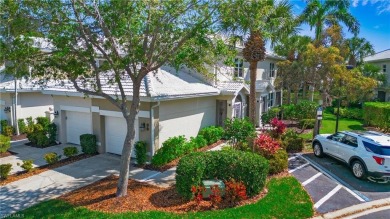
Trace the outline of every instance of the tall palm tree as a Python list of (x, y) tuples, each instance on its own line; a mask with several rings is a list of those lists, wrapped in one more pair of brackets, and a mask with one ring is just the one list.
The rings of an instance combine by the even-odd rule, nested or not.
[(350, 39), (347, 39), (346, 42), (349, 48), (348, 60), (348, 64), (354, 66), (354, 67), (363, 63), (363, 58), (369, 55), (371, 55), (375, 53), (374, 49), (372, 44), (364, 38), (360, 38), (356, 36), (355, 36)]
[(311, 29), (315, 27), (315, 44), (318, 46), (321, 42), (324, 30), (326, 26), (330, 26), (336, 24), (343, 23), (352, 33), (357, 34), (359, 30), (360, 25), (356, 18), (348, 11), (350, 4), (350, 0), (307, 0), (307, 6), (303, 11), (300, 17), (301, 23), (307, 23)]
[(284, 1), (266, 0), (254, 0), (250, 1), (244, 0), (230, 0), (228, 7), (223, 9), (224, 12), (221, 24), (224, 30), (235, 39), (241, 39), (242, 41), (246, 38), (243, 54), (244, 59), (250, 63), (250, 86), (249, 109), (249, 116), (252, 123), (256, 125), (256, 80), (257, 66), (258, 62), (264, 60), (265, 56), (265, 41), (270, 40), (272, 45), (292, 31), (296, 31), (297, 26), (292, 11), (292, 5), (285, 0)]

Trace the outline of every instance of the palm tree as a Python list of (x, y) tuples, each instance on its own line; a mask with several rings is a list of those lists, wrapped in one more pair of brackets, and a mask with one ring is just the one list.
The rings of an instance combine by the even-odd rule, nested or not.
[(369, 55), (371, 55), (375, 53), (374, 48), (373, 50), (373, 45), (364, 38), (359, 38), (355, 35), (353, 38), (345, 40), (349, 48), (348, 60), (348, 64), (354, 66), (354, 67), (363, 63), (363, 58)]
[(348, 28), (348, 30), (355, 34), (359, 33), (359, 28), (360, 24), (353, 15), (347, 11), (350, 5), (350, 0), (307, 0), (308, 2), (306, 7), (303, 11), (300, 17), (301, 23), (307, 23), (311, 29), (315, 27), (315, 44), (318, 46), (321, 42), (323, 34), (325, 27), (337, 24), (342, 23)]
[(276, 42), (290, 33), (296, 31), (296, 24), (292, 11), (292, 6), (286, 0), (282, 1), (268, 0), (269, 1), (257, 0), (248, 1), (246, 0), (230, 0), (228, 7), (223, 9), (222, 28), (234, 39), (239, 39), (243, 41), (246, 36), (250, 35), (245, 42), (245, 46), (243, 50), (243, 58), (250, 63), (250, 86), (249, 109), (249, 116), (252, 123), (256, 125), (256, 80), (257, 66), (258, 62), (264, 60), (265, 56), (265, 41), (270, 40), (272, 46)]

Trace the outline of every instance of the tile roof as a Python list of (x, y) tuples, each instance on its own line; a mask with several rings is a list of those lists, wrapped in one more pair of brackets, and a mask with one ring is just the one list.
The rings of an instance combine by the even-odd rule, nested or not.
[(390, 60), (390, 49), (389, 49), (382, 51), (370, 56), (364, 58), (365, 63), (366, 62), (375, 61), (387, 60)]
[(249, 89), (247, 85), (245, 83), (241, 82), (222, 82), (217, 85), (217, 88), (221, 90), (221, 94), (230, 95), (237, 95), (239, 91), (243, 90), (241, 89), (246, 89), (247, 93), (249, 93)]

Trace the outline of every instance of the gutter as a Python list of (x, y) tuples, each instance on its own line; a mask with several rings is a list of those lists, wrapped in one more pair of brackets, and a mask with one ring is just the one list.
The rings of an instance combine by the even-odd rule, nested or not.
[(160, 101), (158, 101), (156, 105), (151, 106), (150, 111), (150, 131), (151, 129), (150, 133), (151, 149), (151, 157), (153, 156), (155, 152), (154, 137), (154, 108), (159, 107), (160, 105)]

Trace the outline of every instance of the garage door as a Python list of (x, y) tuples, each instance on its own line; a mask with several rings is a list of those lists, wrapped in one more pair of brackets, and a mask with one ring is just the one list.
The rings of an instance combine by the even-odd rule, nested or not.
[[(126, 135), (127, 129), (125, 119), (121, 117), (112, 117), (106, 116), (105, 118), (105, 122), (106, 144), (106, 152), (112, 153), (120, 155), (122, 154), (123, 145)], [(135, 121), (136, 127), (135, 133), (136, 131), (135, 141), (138, 141), (138, 120)], [(131, 156), (135, 158), (134, 148)]]
[(66, 124), (67, 142), (69, 143), (80, 144), (80, 138), (79, 140), (80, 135), (85, 134), (92, 134), (92, 121), (90, 113), (77, 112), (71, 111), (66, 111)]

